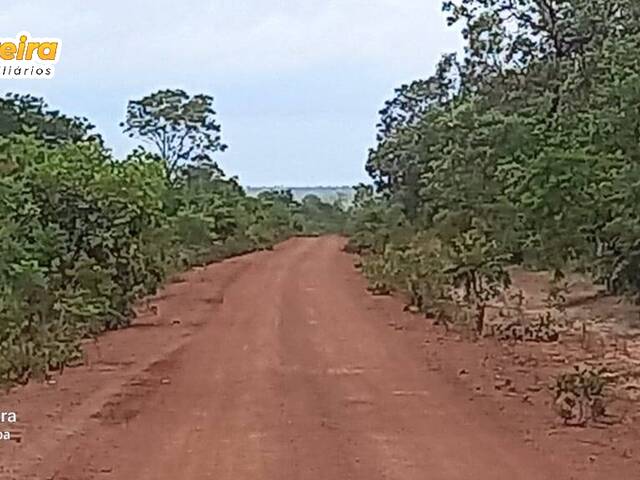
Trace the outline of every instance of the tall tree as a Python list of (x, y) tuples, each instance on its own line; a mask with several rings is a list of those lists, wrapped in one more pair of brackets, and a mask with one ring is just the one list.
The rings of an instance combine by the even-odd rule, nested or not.
[(137, 138), (154, 146), (166, 162), (167, 177), (173, 181), (181, 165), (192, 163), (200, 164), (212, 162), (214, 153), (226, 150), (227, 146), (221, 141), (221, 127), (216, 118), (216, 112), (213, 108), (214, 97), (202, 94), (191, 96), (181, 89), (165, 89), (148, 95), (139, 100), (133, 100), (128, 103), (126, 120), (120, 125), (131, 138)]

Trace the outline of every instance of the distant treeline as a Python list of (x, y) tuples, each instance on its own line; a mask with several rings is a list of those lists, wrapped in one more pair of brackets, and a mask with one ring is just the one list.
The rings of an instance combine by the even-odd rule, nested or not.
[(246, 187), (247, 194), (250, 196), (257, 196), (259, 193), (275, 189), (291, 191), (295, 200), (300, 201), (307, 195), (314, 195), (321, 199), (322, 201), (332, 203), (338, 200), (345, 206), (350, 205), (354, 199), (355, 189), (351, 186), (311, 186), (307, 187), (265, 186), (256, 186), (252, 187)]

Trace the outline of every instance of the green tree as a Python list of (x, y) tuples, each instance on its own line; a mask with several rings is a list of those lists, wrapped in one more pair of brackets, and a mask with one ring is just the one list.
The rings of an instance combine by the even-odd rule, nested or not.
[(216, 118), (216, 112), (213, 108), (214, 97), (202, 94), (191, 96), (181, 89), (157, 91), (138, 100), (130, 101), (127, 108), (126, 119), (121, 126), (130, 137), (139, 139), (154, 146), (159, 154), (166, 162), (167, 177), (174, 182), (180, 166), (190, 163), (204, 163), (211, 162), (215, 153), (226, 150), (227, 146), (222, 142), (221, 127)]
[(100, 140), (100, 136), (93, 132), (94, 127), (86, 118), (65, 116), (58, 111), (50, 109), (44, 99), (27, 94), (7, 93), (4, 98), (0, 98), (0, 136), (5, 136), (16, 133), (31, 133), (37, 138), (52, 143), (67, 141)]

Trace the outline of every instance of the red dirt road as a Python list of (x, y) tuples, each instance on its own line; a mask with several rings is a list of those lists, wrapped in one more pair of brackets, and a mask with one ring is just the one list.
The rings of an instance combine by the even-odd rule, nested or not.
[[(377, 480), (489, 480), (571, 479), (570, 463), (559, 450), (528, 444), (514, 422), (496, 407), (478, 408), (457, 380), (431, 367), (416, 336), (390, 327), (389, 305), (402, 315), (395, 299), (374, 299), (365, 292), (363, 281), (353, 267), (351, 258), (340, 250), (343, 240), (333, 237), (288, 240), (272, 252), (252, 254), (187, 274), (184, 282), (171, 284), (156, 301), (160, 314), (139, 319), (138, 327), (110, 334), (99, 341), (100, 355), (91, 366), (68, 371), (53, 385), (33, 385), (0, 398), (0, 411), (15, 408), (21, 421), (22, 441), (0, 443), (0, 478), (74, 480), (104, 479), (131, 480), (315, 480)], [(631, 479), (630, 470), (619, 470), (616, 479)]]

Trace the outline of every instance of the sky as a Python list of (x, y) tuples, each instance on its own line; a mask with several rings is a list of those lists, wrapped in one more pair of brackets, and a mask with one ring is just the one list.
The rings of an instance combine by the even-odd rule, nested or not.
[(118, 125), (124, 118), (127, 102), (162, 88), (181, 88), (190, 93), (213, 94), (224, 140), (230, 148), (216, 158), (227, 173), (239, 176), (243, 185), (283, 185), (290, 186), (349, 185), (368, 180), (364, 168), (368, 149), (375, 145), (376, 114), (398, 85), (431, 75), (441, 54), (461, 50), (460, 34), (446, 26), (440, 0), (103, 0), (15, 0), (3, 3), (0, 13), (0, 37), (13, 37), (22, 30), (34, 36), (61, 39), (60, 57), (53, 80), (0, 79), (0, 92), (29, 93), (45, 97), (49, 105), (67, 114), (89, 117), (117, 156), (123, 156), (137, 144), (126, 137)]

